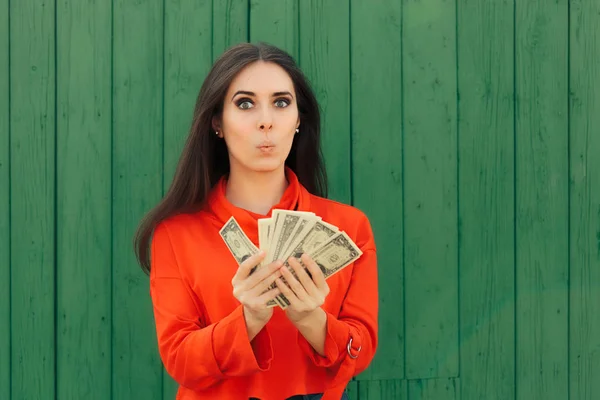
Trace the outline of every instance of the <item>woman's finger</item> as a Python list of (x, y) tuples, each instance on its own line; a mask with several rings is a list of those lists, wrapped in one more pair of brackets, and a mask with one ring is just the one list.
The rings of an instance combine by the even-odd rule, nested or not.
[[(277, 287), (280, 291), (288, 300), (292, 306), (293, 306), (297, 305), (300, 301), (296, 295), (289, 286), (285, 284), (281, 278), (277, 278), (275, 281)], [(287, 268), (282, 268), (285, 269)]]
[(308, 254), (304, 253), (301, 257), (302, 262), (307, 268), (311, 276), (314, 283), (319, 290), (325, 290), (328, 286), (325, 277), (321, 269), (318, 265)]
[(281, 269), (283, 277), (292, 291), (296, 294), (296, 296), (299, 300), (303, 301), (309, 296), (307, 292), (303, 286), (296, 278), (289, 269), (285, 267)]
[(232, 279), (232, 284), (236, 285), (236, 283), (246, 279), (250, 275), (250, 271), (259, 264), (266, 255), (266, 252), (261, 251), (249, 257), (240, 264), (237, 270)]
[(293, 257), (291, 257), (288, 263), (292, 267), (295, 272), (298, 279), (307, 293), (312, 296), (316, 294), (318, 290), (315, 284), (307, 272), (303, 267), (298, 260)]
[(280, 261), (276, 261), (264, 266), (263, 266), (254, 273), (247, 278), (247, 287), (249, 291), (259, 285), (272, 274), (279, 269), (284, 264)]
[(259, 303), (262, 305), (266, 305), (268, 302), (272, 300), (280, 294), (282, 293), (280, 289), (276, 287), (266, 291), (266, 292), (262, 294), (257, 298)]
[(281, 270), (279, 269), (272, 273), (256, 285), (252, 290), (256, 295), (257, 295), (261, 294), (267, 291), (271, 288), (275, 288), (276, 286), (274, 285), (275, 281), (278, 277), (281, 277)]

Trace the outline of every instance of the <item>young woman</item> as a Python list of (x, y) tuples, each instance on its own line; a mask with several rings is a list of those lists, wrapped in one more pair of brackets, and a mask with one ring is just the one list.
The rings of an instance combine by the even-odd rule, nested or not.
[[(326, 199), (326, 177), (320, 149), (320, 119), (318, 103), (303, 74), (290, 56), (278, 48), (264, 44), (240, 44), (227, 50), (214, 65), (200, 90), (189, 135), (181, 156), (172, 185), (164, 198), (142, 221), (135, 239), (136, 254), (144, 271), (149, 274), (159, 351), (167, 372), (180, 384), (177, 399), (259, 399), (266, 400), (299, 399), (347, 399), (345, 388), (348, 382), (370, 364), (377, 347), (378, 295), (376, 249), (370, 224), (365, 215), (356, 208)], [(346, 233), (363, 252), (360, 258), (326, 280), (320, 268), (305, 254), (301, 259), (309, 273), (293, 257), (288, 260), (298, 279), (278, 260), (253, 270), (265, 256), (259, 253), (238, 264), (218, 232), (232, 216), (254, 244), (258, 248), (258, 220), (270, 216), (274, 209), (312, 212)], [(291, 304), (284, 309), (266, 304), (281, 293)]]

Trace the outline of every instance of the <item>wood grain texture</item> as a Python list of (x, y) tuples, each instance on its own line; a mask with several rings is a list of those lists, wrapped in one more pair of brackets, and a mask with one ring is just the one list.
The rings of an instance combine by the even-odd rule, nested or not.
[(435, 378), (431, 379), (417, 379), (408, 381), (408, 399), (413, 400), (460, 400), (460, 383), (459, 378)]
[(57, 164), (57, 201), (56, 214), (57, 236), (56, 294), (57, 314), (57, 398), (105, 399), (111, 396), (111, 258), (111, 67), (111, 4), (107, 2), (58, 2), (57, 7), (57, 140), (56, 150)]
[(349, 400), (358, 400), (359, 396), (358, 390), (358, 386), (359, 382), (357, 380), (353, 380), (348, 383), (348, 384), (346, 389)]
[(248, 0), (213, 0), (213, 61), (217, 59), (225, 50), (231, 46), (239, 43), (248, 42), (249, 38), (249, 4)]
[(113, 124), (112, 136), (113, 146), (112, 196), (113, 296), (113, 376), (113, 399), (162, 399), (162, 369), (158, 350), (147, 275), (143, 274), (136, 262), (132, 246), (132, 239), (139, 222), (145, 213), (158, 202), (162, 194), (163, 182), (163, 2), (132, 2), (124, 0), (115, 0), (113, 14), (114, 35), (113, 40)]
[(299, 37), (298, 16), (298, 0), (250, 0), (250, 35), (249, 40), (254, 43), (263, 41), (281, 48), (286, 51), (298, 62)]
[(10, 50), (11, 138), (10, 145), (11, 163), (10, 170), (11, 190), (10, 194), (11, 220), (11, 372), (12, 398), (27, 399), (43, 398), (55, 392), (55, 284), (55, 94), (55, 1), (38, 0), (25, 2), (10, 1)]
[[(164, 137), (163, 141), (164, 171), (163, 194), (167, 191), (172, 181), (177, 164), (192, 122), (193, 112), (197, 96), (204, 79), (211, 67), (212, 51), (212, 1), (178, 0), (167, 0), (165, 4), (165, 43), (164, 66), (165, 70), (164, 91)], [(163, 399), (174, 399), (177, 391), (178, 385), (163, 368)]]
[[(401, 4), (393, 0), (382, 1), (375, 4), (356, 0), (351, 2), (351, 71), (352, 99), (351, 106), (352, 124), (352, 186), (353, 204), (368, 215), (375, 235), (378, 254), (379, 284), (379, 346), (371, 366), (357, 378), (361, 380), (404, 378), (404, 290), (402, 254), (403, 235), (402, 138), (402, 105), (400, 24), (401, 20)], [(377, 44), (384, 41), (389, 44), (388, 49)]]
[(514, 399), (515, 386), (514, 281), (514, 133), (514, 58), (513, 47), (514, 15), (512, 2), (487, 2), (459, 1), (458, 6), (458, 71), (459, 103), (458, 137), (459, 149), (459, 295), (461, 400), (499, 399)]
[(321, 139), (329, 181), (329, 198), (348, 204), (351, 204), (351, 164), (350, 113), (349, 22), (349, 0), (333, 0), (325, 2), (317, 0), (300, 1), (300, 65), (311, 82), (322, 111), (321, 120), (322, 124)]
[(570, 311), (569, 338), (570, 398), (580, 400), (597, 399), (600, 395), (600, 320), (600, 133), (600, 67), (598, 63), (600, 56), (600, 3), (588, 0), (573, 0), (570, 4), (570, 169)]
[(568, 399), (568, 219), (568, 90), (568, 4), (566, 0), (553, 2), (517, 2), (516, 11), (516, 112), (516, 239), (516, 399)]
[(458, 376), (458, 325), (457, 154), (456, 20), (455, 3), (447, 0), (432, 0), (424, 1), (404, 0), (402, 13), (404, 122), (404, 208), (406, 343), (406, 375), (407, 379)]
[(388, 400), (392, 399), (397, 400), (405, 400), (409, 399), (407, 391), (408, 386), (406, 380), (394, 379), (389, 380), (376, 380), (360, 381), (358, 384), (358, 400)]
[(9, 51), (10, 47), (9, 22), (9, 0), (0, 0), (0, 51), (3, 56), (0, 60), (0, 88), (7, 88), (0, 93), (0, 398), (10, 399), (11, 378), (10, 373), (11, 366), (10, 339), (11, 324), (10, 313), (10, 297), (11, 293), (10, 280), (10, 154), (10, 99), (9, 86), (10, 78)]

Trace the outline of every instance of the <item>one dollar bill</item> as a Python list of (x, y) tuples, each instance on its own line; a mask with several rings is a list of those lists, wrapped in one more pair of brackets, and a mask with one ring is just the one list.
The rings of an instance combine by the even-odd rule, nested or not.
[[(359, 248), (344, 231), (334, 234), (326, 243), (312, 251), (312, 253), (307, 253), (319, 267), (326, 280), (362, 256), (362, 252)], [(276, 298), (282, 308), (287, 308), (290, 304), (289, 300), (282, 293)], [(288, 266), (291, 273), (297, 278), (295, 272)], [(305, 269), (305, 267), (300, 260), (300, 262)]]
[[(219, 232), (220, 235), (239, 265), (247, 259), (260, 251), (245, 234), (234, 217), (231, 217)], [(279, 304), (275, 300), (271, 300), (266, 304), (270, 307), (273, 307)], [(250, 272), (251, 275), (257, 268), (255, 265)]]

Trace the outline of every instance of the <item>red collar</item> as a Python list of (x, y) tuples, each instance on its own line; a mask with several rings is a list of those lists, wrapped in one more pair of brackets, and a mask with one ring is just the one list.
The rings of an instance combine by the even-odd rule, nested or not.
[(215, 215), (219, 221), (223, 224), (232, 216), (234, 217), (251, 241), (258, 243), (258, 219), (270, 217), (273, 209), (282, 209), (291, 210), (308, 211), (310, 202), (310, 194), (299, 181), (296, 175), (290, 168), (286, 166), (285, 172), (288, 184), (279, 202), (272, 207), (265, 216), (235, 206), (229, 202), (225, 195), (227, 180), (225, 175), (218, 181), (209, 195), (208, 200), (208, 211)]

